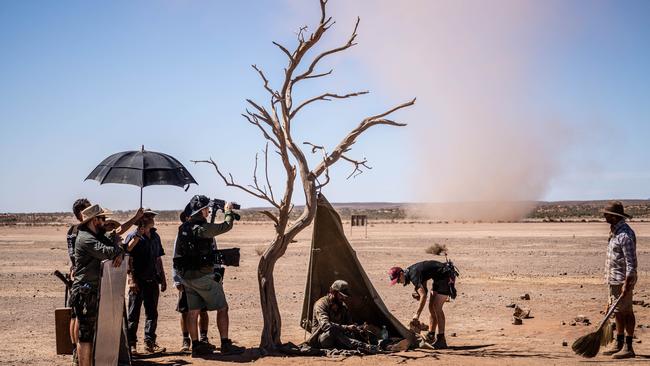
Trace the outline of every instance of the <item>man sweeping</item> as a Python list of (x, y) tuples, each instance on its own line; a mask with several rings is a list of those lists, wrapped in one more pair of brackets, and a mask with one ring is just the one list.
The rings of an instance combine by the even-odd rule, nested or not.
[[(427, 299), (427, 284), (431, 279), (432, 283), (429, 300), (429, 331), (426, 336), (427, 341), (433, 342), (433, 347), (437, 349), (443, 349), (447, 348), (445, 336), (445, 315), (443, 311), (443, 306), (449, 297), (456, 298), (455, 279), (458, 274), (453, 264), (449, 261), (443, 263), (435, 260), (429, 260), (416, 263), (404, 270), (400, 267), (392, 267), (388, 272), (390, 280), (392, 285), (399, 283), (404, 285), (413, 284), (417, 293), (414, 297), (419, 300), (419, 306), (411, 321), (418, 321), (426, 303)], [(434, 334), (437, 327), (438, 335)]]
[(613, 303), (617, 298), (622, 297), (614, 313), (616, 326), (616, 341), (611, 348), (602, 353), (606, 355), (611, 355), (615, 359), (635, 358), (632, 344), (635, 326), (635, 316), (633, 310), (633, 291), (637, 278), (636, 236), (634, 232), (626, 222), (631, 216), (625, 213), (622, 202), (615, 201), (601, 211), (604, 215), (606, 222), (610, 224), (610, 233), (607, 251), (606, 270), (606, 279), (609, 289), (609, 304)]

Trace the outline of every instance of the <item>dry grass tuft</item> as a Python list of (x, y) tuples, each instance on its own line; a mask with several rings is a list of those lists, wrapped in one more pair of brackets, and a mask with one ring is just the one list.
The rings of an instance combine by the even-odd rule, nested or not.
[(258, 246), (256, 247), (255, 248), (255, 252), (258, 256), (262, 256), (266, 249), (264, 246)]
[(447, 253), (447, 249), (446, 245), (443, 244), (443, 245), (436, 243), (435, 244), (425, 249), (426, 254), (439, 255), (446, 255)]

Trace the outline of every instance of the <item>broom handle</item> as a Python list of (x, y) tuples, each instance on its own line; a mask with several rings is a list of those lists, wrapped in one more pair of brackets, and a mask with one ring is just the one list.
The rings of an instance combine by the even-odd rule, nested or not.
[(622, 298), (622, 295), (618, 297), (609, 309), (601, 323), (598, 328), (598, 331), (602, 329), (606, 323), (609, 318), (610, 318), (619, 302)]

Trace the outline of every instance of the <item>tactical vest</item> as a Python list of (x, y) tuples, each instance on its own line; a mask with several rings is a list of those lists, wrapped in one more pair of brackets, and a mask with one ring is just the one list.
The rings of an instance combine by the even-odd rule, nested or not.
[(173, 259), (174, 268), (182, 273), (188, 270), (198, 270), (207, 266), (212, 267), (214, 262), (214, 253), (212, 245), (213, 238), (202, 238), (195, 235), (193, 228), (202, 222), (188, 221), (179, 226), (176, 253), (179, 256)]

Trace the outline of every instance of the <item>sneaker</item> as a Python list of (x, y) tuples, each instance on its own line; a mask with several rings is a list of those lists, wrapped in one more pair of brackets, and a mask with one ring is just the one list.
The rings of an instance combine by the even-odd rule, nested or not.
[(620, 342), (616, 341), (613, 345), (601, 354), (608, 356), (614, 355), (623, 349), (623, 342)]
[(151, 354), (156, 353), (162, 353), (166, 351), (166, 348), (161, 347), (157, 345), (155, 341), (149, 341), (145, 342), (145, 350), (146, 352)]
[(615, 359), (623, 359), (634, 358), (635, 356), (635, 352), (634, 352), (632, 347), (626, 344), (620, 352), (613, 354), (612, 358)]
[(200, 355), (212, 354), (213, 350), (205, 343), (198, 341), (194, 342), (192, 342), (192, 346), (191, 353), (192, 357), (194, 357)]
[(186, 353), (191, 351), (191, 339), (189, 338), (183, 338), (182, 346), (180, 350), (180, 352)]
[(240, 354), (244, 352), (245, 348), (233, 344), (231, 339), (223, 339), (221, 343), (221, 354)]
[(435, 348), (433, 349), (447, 349), (448, 347), (444, 335), (438, 335), (435, 342), (432, 346)]
[(79, 366), (79, 364), (77, 352), (76, 348), (77, 347), (73, 348), (72, 357), (72, 366)]

